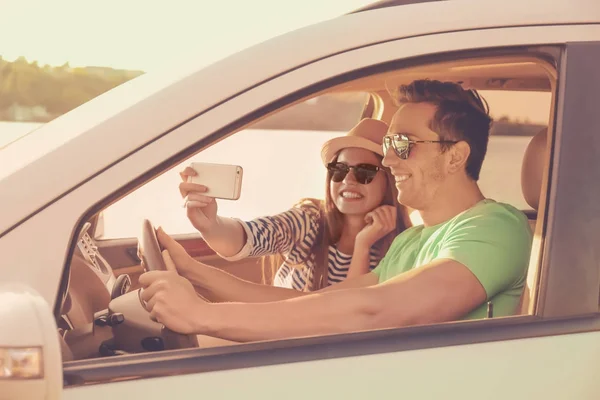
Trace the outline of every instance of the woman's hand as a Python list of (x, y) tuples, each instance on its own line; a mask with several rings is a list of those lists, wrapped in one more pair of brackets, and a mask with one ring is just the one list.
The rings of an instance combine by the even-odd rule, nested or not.
[(185, 205), (187, 212), (187, 217), (195, 228), (202, 233), (209, 231), (218, 223), (217, 210), (217, 204), (214, 198), (203, 195), (207, 190), (207, 187), (196, 183), (187, 182), (188, 177), (197, 175), (196, 171), (190, 167), (186, 167), (180, 174), (182, 181), (179, 185), (179, 189), (182, 197), (186, 200)]
[(367, 224), (357, 235), (355, 242), (355, 246), (358, 245), (366, 246), (369, 248), (375, 244), (380, 239), (395, 229), (396, 225), (397, 212), (396, 207), (388, 205), (383, 205), (366, 214), (365, 221)]

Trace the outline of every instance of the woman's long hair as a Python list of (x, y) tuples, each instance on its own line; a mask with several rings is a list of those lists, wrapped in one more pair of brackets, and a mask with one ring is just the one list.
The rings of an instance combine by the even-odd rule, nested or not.
[[(319, 207), (319, 231), (306, 259), (300, 260), (294, 265), (287, 264), (292, 268), (302, 268), (308, 258), (314, 255), (314, 262), (315, 266), (309, 288), (313, 291), (326, 287), (328, 283), (328, 268), (329, 246), (336, 243), (340, 240), (344, 225), (344, 216), (337, 208), (331, 196), (330, 188), (331, 174), (328, 170), (325, 187), (325, 200), (306, 198), (299, 201), (296, 206), (308, 201)], [(397, 212), (396, 221), (396, 228), (376, 242), (374, 246), (380, 256), (385, 255), (396, 236), (405, 230), (411, 224), (406, 208), (397, 202), (397, 191), (394, 178), (388, 169), (383, 167), (387, 185), (385, 194), (381, 205), (395, 206)], [(263, 261), (263, 283), (267, 283), (265, 274), (266, 262), (269, 264), (272, 277), (285, 260), (280, 254), (276, 254)], [(377, 154), (380, 162), (383, 158)]]

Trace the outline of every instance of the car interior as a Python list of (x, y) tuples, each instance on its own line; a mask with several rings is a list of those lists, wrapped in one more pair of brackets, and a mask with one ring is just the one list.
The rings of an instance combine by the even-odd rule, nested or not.
[[(138, 278), (143, 271), (138, 254), (138, 244), (145, 247), (146, 267), (158, 269), (156, 260), (152, 261), (153, 235), (152, 221), (144, 221), (140, 241), (147, 240), (144, 246), (137, 238), (101, 239), (103, 212), (98, 212), (87, 220), (75, 239), (73, 256), (68, 262), (68, 289), (63, 293), (58, 324), (63, 347), (63, 360), (69, 361), (136, 353), (184, 348), (226, 346), (234, 343), (215, 338), (181, 335), (170, 331), (150, 319), (139, 296)], [(527, 281), (519, 309), (515, 310), (515, 316), (532, 314), (535, 310), (535, 290), (539, 272), (539, 260), (544, 234), (543, 217), (550, 159), (553, 114), (557, 77), (553, 64), (532, 55), (500, 55), (502, 56), (469, 57), (385, 70), (350, 80), (289, 103), (285, 109), (325, 93), (365, 92), (370, 93), (360, 116), (377, 118), (389, 123), (397, 108), (393, 98), (394, 87), (422, 78), (459, 82), (465, 87), (477, 89), (486, 93), (546, 93), (551, 99), (546, 111), (547, 119), (541, 129), (520, 135), (526, 139), (524, 148), (514, 149), (520, 161), (512, 167), (515, 173), (503, 177), (507, 182), (521, 186), (519, 195), (525, 200), (519, 205), (530, 219), (534, 239)], [(225, 270), (247, 281), (271, 284), (272, 268), (268, 268), (268, 258), (254, 258), (231, 262), (220, 259), (201, 238), (199, 234), (174, 235), (191, 256), (205, 263)], [(482, 182), (483, 193), (491, 197), (502, 197), (503, 189), (492, 187), (500, 181), (494, 181), (487, 186)], [(507, 146), (508, 140), (490, 143), (488, 153), (491, 157), (497, 146)], [(502, 136), (501, 126), (495, 126), (492, 135)], [(269, 118), (282, 109), (264, 115), (261, 119)], [(520, 128), (528, 125), (528, 121), (517, 121)], [(418, 215), (414, 215), (414, 223), (418, 223)], [(488, 157), (482, 167), (487, 169)], [(245, 126), (230, 135), (249, 127)]]

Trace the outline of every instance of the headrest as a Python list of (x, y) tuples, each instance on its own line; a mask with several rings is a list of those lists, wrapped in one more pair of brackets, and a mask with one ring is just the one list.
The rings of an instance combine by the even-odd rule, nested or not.
[(536, 212), (538, 209), (542, 186), (543, 173), (545, 161), (547, 138), (547, 129), (545, 128), (532, 138), (526, 150), (522, 164), (521, 179), (522, 192), (525, 200)]

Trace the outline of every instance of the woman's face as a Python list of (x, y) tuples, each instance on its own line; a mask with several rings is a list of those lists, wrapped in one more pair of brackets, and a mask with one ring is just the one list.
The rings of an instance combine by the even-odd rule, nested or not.
[[(355, 169), (351, 169), (340, 182), (334, 182), (333, 177), (329, 182), (330, 196), (338, 210), (343, 214), (352, 215), (363, 215), (371, 211), (382, 204), (387, 188), (387, 182), (385, 171), (379, 169), (370, 183), (360, 183), (357, 179)], [(381, 167), (380, 159), (377, 155), (370, 151), (359, 148), (347, 148), (339, 152), (336, 162), (350, 167), (357, 166), (361, 164), (368, 164), (374, 166)], [(331, 172), (328, 176), (332, 177)]]

